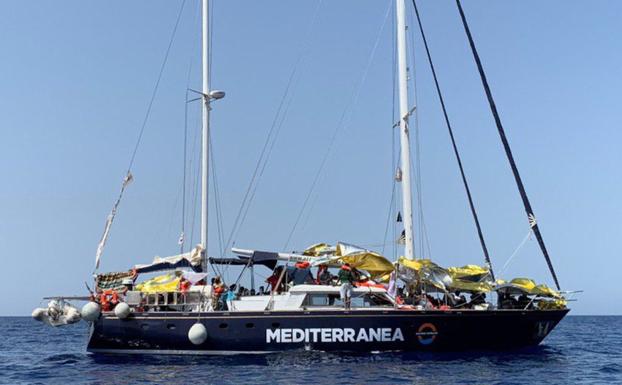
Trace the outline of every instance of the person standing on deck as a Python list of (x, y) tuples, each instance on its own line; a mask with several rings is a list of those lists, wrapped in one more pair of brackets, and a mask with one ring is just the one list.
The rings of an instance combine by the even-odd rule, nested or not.
[(277, 266), (274, 270), (272, 275), (267, 278), (265, 282), (269, 284), (271, 288), (270, 292), (275, 292), (279, 294), (285, 290), (285, 277), (280, 277), (283, 273), (283, 266)]
[(316, 281), (318, 285), (330, 285), (332, 281), (333, 277), (331, 273), (328, 270), (328, 266), (324, 264), (320, 264), (318, 269)]
[(221, 280), (220, 276), (216, 276), (213, 281), (212, 288), (212, 309), (215, 310), (220, 310), (219, 301), (221, 296), (225, 290), (225, 287)]
[(353, 292), (353, 284), (355, 281), (355, 277), (352, 269), (348, 263), (344, 263), (346, 264), (342, 265), (338, 275), (338, 279), (340, 284), (340, 297), (346, 309), (350, 309), (352, 292)]

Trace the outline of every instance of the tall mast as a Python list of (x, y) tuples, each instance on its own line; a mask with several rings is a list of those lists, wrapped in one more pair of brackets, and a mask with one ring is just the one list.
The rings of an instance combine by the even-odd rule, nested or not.
[(403, 221), (405, 233), (405, 257), (409, 259), (414, 259), (412, 202), (411, 185), (410, 154), (409, 133), (408, 122), (409, 118), (408, 97), (408, 86), (407, 88), (408, 75), (406, 41), (405, 0), (396, 0), (397, 36), (398, 70), (399, 106), (400, 121), (399, 119), (401, 158), (400, 162), (402, 190)]
[(203, 254), (202, 263), (203, 270), (206, 271), (207, 267), (208, 223), (208, 213), (209, 203), (208, 199), (209, 169), (209, 115), (210, 111), (209, 82), (209, 27), (208, 23), (209, 15), (209, 0), (203, 0), (202, 3), (202, 97), (202, 160), (201, 167), (202, 171), (201, 190), (201, 244), (204, 250)]

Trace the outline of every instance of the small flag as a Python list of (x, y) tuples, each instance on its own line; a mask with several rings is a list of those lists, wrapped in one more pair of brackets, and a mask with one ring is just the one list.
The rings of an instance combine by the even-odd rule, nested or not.
[(401, 223), (402, 221), (402, 219), (401, 212), (398, 212), (397, 217), (397, 218), (396, 222)]
[(403, 230), (400, 236), (397, 240), (397, 244), (404, 245), (406, 244), (406, 237), (405, 230)]
[(180, 237), (179, 235), (178, 243), (179, 245), (183, 245), (185, 240), (185, 236), (184, 232), (181, 232)]

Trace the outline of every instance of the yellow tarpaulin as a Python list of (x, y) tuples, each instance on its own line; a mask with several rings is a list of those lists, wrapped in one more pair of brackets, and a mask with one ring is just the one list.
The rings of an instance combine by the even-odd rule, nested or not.
[(334, 247), (325, 243), (321, 243), (315, 244), (307, 248), (303, 253), (303, 255), (318, 257), (318, 261), (313, 263), (323, 263), (337, 267), (344, 263), (348, 263), (353, 267), (359, 270), (363, 270), (368, 272), (373, 280), (388, 274), (394, 270), (393, 264), (383, 256), (375, 252), (350, 244), (340, 242)]
[(539, 301), (537, 305), (538, 308), (544, 310), (550, 310), (565, 309), (567, 305), (567, 301), (563, 299), (557, 299), (548, 301), (545, 300)]
[(441, 269), (441, 267), (437, 265), (429, 259), (408, 259), (402, 256), (399, 259), (398, 263), (413, 270), (418, 271), (425, 267), (435, 267)]
[(476, 281), (490, 274), (489, 268), (481, 266), (475, 265), (466, 265), (461, 267), (451, 267), (447, 268), (447, 270), (453, 279), (459, 279), (472, 281), (474, 280)]
[(524, 278), (515, 278), (508, 283), (504, 283), (499, 285), (500, 290), (515, 289), (521, 291), (527, 294), (540, 296), (541, 297), (547, 297), (552, 298), (561, 299), (562, 297), (560, 293), (543, 284), (537, 285), (532, 279)]
[(451, 284), (448, 288), (452, 291), (459, 291), (479, 293), (492, 291), (493, 288), (491, 284), (487, 282), (480, 282), (466, 281), (457, 279), (453, 279)]
[(165, 275), (158, 276), (149, 280), (136, 285), (136, 290), (146, 293), (166, 292), (170, 292), (177, 291), (179, 286), (180, 278), (175, 276), (174, 274), (167, 274)]
[(372, 279), (388, 274), (394, 270), (393, 264), (384, 257), (376, 253), (367, 251), (369, 252), (364, 252), (352, 254), (345, 256), (340, 256), (339, 260), (350, 265), (355, 268), (360, 270), (364, 270), (370, 273)]
[(553, 289), (543, 284), (542, 284), (535, 286), (531, 293), (533, 294), (544, 297), (556, 298), (558, 299), (562, 298), (561, 294)]
[(522, 289), (526, 292), (529, 293), (536, 287), (536, 283), (531, 279), (525, 278), (515, 278), (510, 281), (510, 283), (514, 286)]
[[(430, 260), (428, 259), (420, 259), (412, 260), (404, 257), (400, 257), (397, 264), (402, 267), (402, 268), (398, 270), (400, 278), (406, 282), (411, 283), (418, 281), (435, 287), (444, 291), (451, 285), (452, 280), (447, 270), (439, 266)], [(414, 274), (404, 270), (404, 268), (411, 270)]]
[(325, 243), (319, 243), (308, 247), (308, 248), (304, 250), (302, 254), (306, 256), (320, 256), (330, 254), (334, 254), (335, 250), (335, 248)]
[(493, 289), (493, 283), (489, 268), (487, 267), (476, 265), (467, 265), (460, 267), (449, 267), (447, 270), (453, 281), (449, 287), (453, 292), (457, 290), (475, 293), (488, 292)]
[[(504, 286), (533, 295), (558, 299), (562, 298), (561, 294), (545, 285), (537, 285), (533, 280), (526, 278), (516, 278), (508, 283), (501, 280), (493, 283), (489, 267), (474, 265), (467, 265), (459, 267), (444, 268), (428, 259), (417, 259), (411, 260), (401, 256), (397, 263), (399, 277), (407, 282), (419, 281), (443, 290), (473, 292), (477, 293), (493, 291), (497, 286)], [(316, 265), (320, 263), (335, 267), (346, 262), (356, 269), (368, 271), (372, 279), (384, 282), (388, 281), (390, 273), (397, 269), (391, 262), (381, 255), (372, 251), (350, 244), (339, 242), (335, 247), (325, 243), (320, 243), (309, 246), (302, 255), (317, 257)], [(408, 269), (400, 270), (401, 266)]]

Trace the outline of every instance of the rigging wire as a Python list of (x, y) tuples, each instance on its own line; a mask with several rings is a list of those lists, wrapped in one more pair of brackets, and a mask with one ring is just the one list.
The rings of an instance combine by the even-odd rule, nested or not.
[[(413, 47), (409, 52), (411, 65), (407, 67), (407, 80), (411, 81), (412, 85), (409, 89), (411, 91), (413, 106), (411, 115), (414, 120), (414, 161), (412, 155), (410, 158), (410, 167), (414, 176), (414, 182), (416, 195), (417, 209), (417, 219), (416, 227), (418, 234), (414, 239), (415, 249), (419, 248), (418, 254), (420, 258), (423, 258), (424, 241), (422, 221), (422, 208), (423, 206), (421, 181), (420, 133), (419, 127), (418, 112), (419, 107), (417, 99), (417, 84), (416, 79), (417, 75), (415, 61), (415, 43), (412, 28), (409, 27), (414, 24), (412, 21), (412, 14), (407, 14), (409, 19), (407, 26), (407, 44)], [(409, 190), (408, 194), (413, 194)]]
[(386, 223), (385, 230), (381, 252), (381, 256), (385, 254), (385, 250), (387, 243), (387, 238), (389, 231), (391, 223), (393, 223), (392, 218), (393, 220), (393, 210), (395, 199), (395, 192), (396, 188), (395, 187), (396, 183), (392, 183), (392, 191)]
[[(275, 145), (283, 126), (294, 98), (294, 94), (304, 68), (304, 61), (310, 41), (311, 35), (313, 31), (324, 0), (320, 0), (317, 5), (312, 18), (305, 35), (305, 43), (293, 67), (284, 92), (274, 117), (259, 158), (240, 207), (230, 234), (223, 250), (226, 251), (231, 246), (233, 241), (237, 236), (246, 220), (259, 185)], [(225, 264), (222, 269), (224, 272), (228, 271), (230, 264)]]
[[(417, 66), (415, 64), (415, 40), (413, 30), (409, 28), (410, 41), (413, 47), (411, 51), (413, 67), (413, 81), (415, 85), (413, 89), (414, 104), (417, 108), (414, 115), (415, 121), (415, 139), (416, 151), (415, 155), (416, 161), (417, 188), (419, 215), (420, 237), (420, 254), (423, 258), (426, 251), (429, 259), (432, 257), (431, 246), (425, 218), (423, 199), (423, 192), (421, 164), (421, 145), (418, 106), (418, 91), (416, 87)], [(414, 25), (413, 13), (410, 13), (410, 25)]]
[[(267, 136), (261, 151), (241, 204), (235, 219), (229, 236), (225, 245), (225, 249), (228, 249), (240, 230), (244, 222), (247, 213), (252, 203), (258, 185), (275, 143), (286, 115), (292, 96), (295, 85), (294, 81), (299, 71), (299, 68), (303, 60), (306, 55), (311, 35), (314, 29), (323, 1), (324, 0), (320, 0), (315, 10), (306, 34), (305, 42), (295, 62), (287, 81), (286, 86), (278, 106)], [(287, 104), (288, 97), (290, 98)]]
[[(189, 91), (194, 62), (198, 53), (195, 49), (190, 55), (186, 83), (185, 105), (184, 112), (184, 131), (183, 135), (184, 139), (183, 146), (183, 162), (182, 201), (181, 224), (181, 229), (179, 242), (180, 244), (180, 251), (183, 255), (185, 243), (185, 227), (187, 218), (186, 217), (186, 208), (188, 169), (188, 153), (187, 149), (188, 145), (188, 119)], [(192, 25), (197, 26), (198, 24), (198, 19), (200, 2), (197, 2), (196, 8), (194, 13), (195, 17)]]
[[(396, 28), (397, 20), (396, 14), (397, 10), (394, 3), (393, 8), (392, 23), (392, 94), (392, 118), (391, 122), (395, 122), (398, 120), (397, 103), (396, 104), (398, 91), (397, 86), (397, 26)], [(394, 125), (392, 128), (392, 169), (391, 174), (393, 177), (393, 193), (398, 194), (397, 181), (395, 178), (395, 173), (397, 172), (398, 160), (401, 156), (401, 147), (397, 146), (398, 131), (399, 127)], [(398, 230), (397, 213), (399, 213), (397, 194), (394, 201), (392, 216), (396, 219), (393, 221), (392, 232), (392, 243), (393, 260), (397, 262), (398, 256), (397, 238)]]
[[(198, 204), (199, 188), (200, 184), (199, 182), (201, 175), (200, 162), (197, 161), (195, 155), (196, 154), (201, 152), (196, 150), (200, 128), (201, 127), (195, 127), (194, 137), (192, 141), (193, 147), (189, 164), (189, 169), (194, 172), (194, 176), (192, 186), (192, 198), (193, 202), (192, 206), (194, 209), (192, 210), (191, 227), (190, 225), (191, 232), (190, 241), (190, 245), (194, 245), (194, 241), (196, 226), (195, 227), (197, 212)], [(196, 161), (196, 165), (195, 166), (196, 170), (192, 170), (193, 164)], [(195, 125), (199, 126), (196, 121)]]
[(349, 120), (351, 117), (351, 112), (357, 103), (364, 83), (366, 79), (381, 38), (387, 20), (391, 10), (390, 4), (385, 14), (384, 20), (380, 28), (375, 42), (370, 53), (368, 60), (361, 78), (350, 101), (346, 106), (342, 113), (339, 121), (334, 130), (320, 164), (305, 198), (301, 209), (298, 214), (282, 250), (286, 250), (294, 234), (302, 216), (306, 209), (310, 198), (324, 169), (326, 163), (334, 145), (338, 134), (340, 130), (349, 124)]
[(177, 31), (183, 12), (185, 6), (186, 0), (182, 0), (178, 13), (163, 60), (161, 64), (156, 83), (152, 92), (150, 100), (140, 129), (139, 134), (134, 147), (127, 170), (129, 174), (134, 163), (137, 152), (141, 143), (146, 126), (157, 94), (164, 70), (168, 60), (169, 56)]
[[(270, 146), (268, 150), (268, 154), (271, 154), (276, 143), (276, 140), (281, 130), (293, 101), (293, 97), (291, 97), (287, 100), (287, 104), (286, 104), (277, 127), (276, 133), (273, 140), (271, 141)], [(268, 163), (268, 158), (262, 165), (259, 173), (258, 181), (262, 178)], [(256, 183), (253, 188), (248, 202), (252, 202), (258, 190), (258, 183)], [(245, 209), (241, 219), (241, 224), (245, 223), (246, 218), (250, 210), (250, 203)], [(297, 85), (298, 78), (295, 85)]]
[(182, 189), (182, 201), (181, 224), (181, 231), (179, 241), (180, 250), (180, 254), (183, 254), (184, 250), (185, 238), (185, 230), (186, 208), (186, 200), (187, 162), (187, 151), (188, 117), (188, 91), (186, 91), (186, 98), (184, 112), (184, 119), (183, 142), (183, 166)]
[(131, 169), (134, 163), (137, 152), (141, 143), (142, 139), (159, 86), (176, 34), (183, 12), (186, 0), (182, 0), (178, 13), (160, 69), (158, 75), (140, 130), (132, 153), (119, 195), (113, 206), (113, 208), (107, 218), (106, 224), (96, 252), (96, 260), (94, 272), (98, 270), (101, 256), (110, 233), (111, 228), (126, 187), (133, 179)]
[[(223, 250), (223, 237), (222, 214), (220, 199), (220, 190), (217, 177), (215, 161), (215, 156), (213, 150), (212, 140), (210, 133), (209, 149), (212, 179), (213, 180), (214, 200), (216, 215), (217, 230), (217, 234), (219, 245), (219, 250)], [(228, 264), (222, 269), (215, 264), (211, 264), (215, 272), (219, 274), (224, 283), (225, 281), (224, 273), (227, 271)]]
[[(415, 245), (415, 252), (418, 247), (416, 254), (422, 257), (427, 249), (428, 255), (431, 255), (431, 245), (428, 234), (423, 207), (421, 171), (421, 155), (419, 120), (417, 111), (418, 107), (416, 82), (415, 81), (416, 76), (415, 55), (414, 50), (410, 50), (412, 69), (412, 77), (410, 73), (410, 67), (406, 68), (409, 72), (408, 76), (408, 80), (412, 80), (413, 83), (412, 90), (414, 106), (409, 114), (414, 115), (414, 121), (415, 135), (414, 139), (415, 145), (415, 160), (411, 156), (409, 167), (413, 171), (418, 212), (417, 210), (416, 225), (418, 233), (417, 237), (414, 237)], [(414, 38), (412, 29), (408, 28), (408, 33), (407, 38), (409, 38), (410, 44), (414, 46)], [(409, 25), (414, 25), (411, 13)], [(406, 194), (413, 194), (409, 190)], [(403, 198), (404, 191), (401, 192)]]
[(531, 229), (534, 233), (554, 281), (557, 289), (561, 290), (558, 279), (547, 250), (532, 208), (518, 170), (498, 112), (480, 59), (463, 10), (461, 4), (460, 0), (456, 0), (456, 2), (460, 15), (469, 43), (487, 98), (492, 113), (509, 163), (516, 183), (530, 224)]
[(306, 229), (314, 211), (314, 209), (320, 196), (319, 192), (315, 194), (307, 212), (305, 218), (301, 227), (302, 232)]
[(216, 212), (217, 228), (217, 232), (219, 244), (219, 249), (223, 255), (224, 253), (224, 248), (222, 213), (220, 198), (220, 190), (216, 171), (217, 169), (215, 161), (215, 157), (213, 147), (212, 140), (211, 137), (209, 142), (210, 148), (210, 160), (212, 176), (214, 193), (214, 200)]
[(517, 247), (504, 264), (502, 268), (499, 272), (500, 277), (505, 272), (510, 263), (530, 238), (532, 233), (531, 228), (526, 235)]
[(210, 18), (208, 28), (208, 32), (209, 46), (210, 48), (208, 54), (208, 66), (209, 70), (208, 75), (208, 81), (211, 85), (212, 75), (213, 42), (215, 40), (213, 39), (214, 27), (213, 29), (214, 23), (214, 15), (215, 1), (211, 0), (209, 4), (209, 16)]
[(392, 124), (397, 120), (395, 111), (396, 109), (396, 39), (395, 33), (396, 29), (395, 25), (396, 21), (395, 12), (396, 12), (395, 7), (392, 7), (392, 13), (391, 17), (392, 21), (392, 26), (391, 31), (393, 31), (391, 36), (392, 40), (392, 63), (391, 67), (392, 85), (391, 119), (391, 169), (390, 173), (392, 182), (391, 197), (383, 241), (383, 245), (381, 254), (384, 255), (387, 242), (387, 237), (390, 227), (392, 228), (393, 232), (390, 244), (392, 247), (392, 252), (393, 260), (397, 260), (395, 252), (396, 248), (395, 244), (396, 240), (396, 229), (397, 219), (391, 220), (394, 218), (396, 211), (396, 189), (397, 185), (395, 175), (397, 168), (395, 155), (396, 151), (395, 139), (396, 135), (396, 127)]
[(451, 141), (454, 154), (460, 171), (461, 177), (467, 196), (470, 209), (475, 223), (483, 253), (487, 264), (488, 264), (492, 278), (495, 279), (491, 261), (485, 241), (470, 189), (466, 176), (461, 158), (458, 149), (443, 97), (434, 65), (432, 59), (427, 40), (422, 23), (417, 5), (416, 0), (412, 0), (420, 32), (433, 78), (446, 125), (448, 130)]

